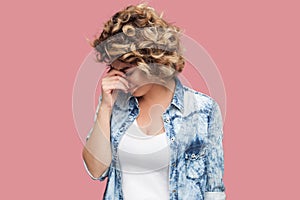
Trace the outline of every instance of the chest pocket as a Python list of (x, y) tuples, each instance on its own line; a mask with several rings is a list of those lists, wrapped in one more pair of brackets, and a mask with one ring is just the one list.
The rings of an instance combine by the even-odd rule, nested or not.
[(197, 179), (202, 177), (205, 172), (206, 168), (206, 146), (204, 145), (200, 145), (202, 146), (195, 146), (186, 150), (185, 151), (185, 157), (186, 173), (186, 177), (190, 179)]

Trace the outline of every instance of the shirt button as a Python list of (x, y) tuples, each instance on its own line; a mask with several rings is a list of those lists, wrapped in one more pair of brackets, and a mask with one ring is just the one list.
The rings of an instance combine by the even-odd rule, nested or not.
[(175, 141), (175, 137), (171, 137), (171, 141), (174, 142)]
[(175, 162), (171, 165), (175, 167), (176, 166), (176, 162)]
[(165, 120), (166, 123), (169, 123), (170, 121), (169, 117), (168, 119), (167, 117)]
[(194, 153), (190, 156), (193, 158), (195, 158), (196, 157)]
[(175, 190), (171, 191), (174, 193), (177, 191)]

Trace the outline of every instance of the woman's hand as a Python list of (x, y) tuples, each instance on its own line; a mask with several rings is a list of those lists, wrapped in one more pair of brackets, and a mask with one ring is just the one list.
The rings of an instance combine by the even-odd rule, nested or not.
[(126, 77), (125, 73), (122, 72), (115, 69), (111, 69), (102, 79), (102, 83), (101, 87), (102, 93), (102, 105), (107, 107), (112, 108), (114, 104), (117, 97), (118, 92), (117, 89), (120, 89), (127, 93), (127, 91), (129, 87), (128, 81), (125, 79)]

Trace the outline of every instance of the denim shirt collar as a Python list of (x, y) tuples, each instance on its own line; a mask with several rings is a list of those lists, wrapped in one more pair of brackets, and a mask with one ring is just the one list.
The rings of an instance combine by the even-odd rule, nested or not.
[[(177, 76), (174, 77), (175, 81), (175, 89), (172, 100), (171, 101), (171, 105), (173, 105), (182, 112), (183, 112), (184, 104), (184, 95), (183, 86), (181, 82)], [(118, 98), (118, 99), (122, 99), (124, 100), (124, 98), (128, 100), (129, 102), (129, 106), (133, 106), (138, 107), (139, 104), (137, 98), (131, 94), (129, 93), (125, 93), (121, 91), (120, 92)], [(126, 105), (122, 105), (122, 102), (127, 102), (127, 101), (123, 101), (119, 100), (121, 101), (116, 101), (116, 104), (121, 108), (125, 106)]]

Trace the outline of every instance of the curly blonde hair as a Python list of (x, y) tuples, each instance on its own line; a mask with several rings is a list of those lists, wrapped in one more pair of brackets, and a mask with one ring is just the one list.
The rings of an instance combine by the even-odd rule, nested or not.
[[(103, 62), (110, 64), (117, 59), (121, 61), (135, 65), (149, 75), (154, 75), (162, 77), (169, 77), (183, 71), (185, 61), (182, 54), (183, 50), (180, 42), (179, 35), (181, 32), (180, 28), (162, 19), (162, 13), (160, 17), (156, 11), (145, 3), (142, 3), (135, 6), (131, 5), (113, 15), (104, 25), (103, 31), (100, 36), (95, 38), (90, 44), (96, 51), (96, 57), (98, 62)], [(154, 66), (159, 66), (159, 70)]]

